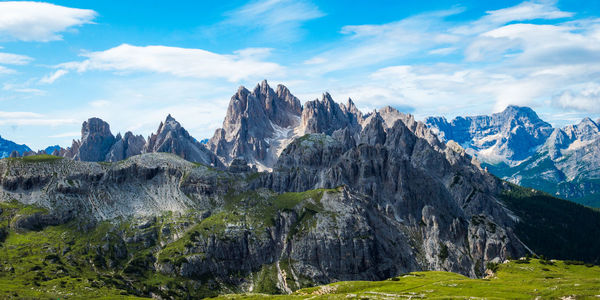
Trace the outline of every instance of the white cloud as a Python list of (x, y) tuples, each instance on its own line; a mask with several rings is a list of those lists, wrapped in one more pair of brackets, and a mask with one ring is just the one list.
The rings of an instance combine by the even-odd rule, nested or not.
[(48, 119), (44, 118), (36, 119), (27, 118), (25, 119), (12, 119), (0, 120), (0, 125), (16, 125), (20, 126), (24, 125), (37, 126), (57, 126), (67, 124), (73, 124), (78, 122), (73, 119)]
[(0, 64), (19, 65), (23, 65), (27, 64), (33, 60), (33, 58), (23, 55), (14, 54), (10, 53), (4, 53), (0, 52)]
[(106, 100), (98, 100), (90, 102), (90, 105), (95, 108), (98, 108), (107, 107), (111, 105), (111, 102)]
[(131, 72), (149, 72), (164, 73), (180, 77), (203, 78), (222, 78), (233, 82), (250, 78), (265, 78), (283, 73), (283, 68), (278, 64), (261, 60), (265, 54), (265, 49), (245, 49), (231, 55), (219, 54), (200, 49), (196, 49), (161, 46), (148, 46), (142, 47), (123, 44), (108, 50), (83, 54), (87, 59), (80, 62), (61, 63), (58, 67), (65, 70), (74, 70), (81, 72), (96, 70), (113, 71), (126, 73)]
[(61, 77), (69, 73), (68, 72), (68, 71), (64, 69), (59, 69), (51, 74), (44, 76), (41, 80), (40, 78), (40, 83), (43, 83), (50, 84), (54, 82)]
[(556, 96), (552, 99), (552, 103), (560, 108), (573, 110), (591, 113), (600, 113), (600, 84), (594, 84), (589, 85), (582, 90), (578, 91), (567, 90)]
[(21, 93), (25, 93), (41, 95), (45, 93), (45, 91), (39, 89), (33, 88), (31, 88), (29, 82), (25, 82), (27, 83), (18, 84), (10, 83), (4, 83), (2, 89), (6, 91), (9, 91)]
[(541, 19), (556, 19), (572, 17), (574, 13), (562, 11), (556, 7), (556, 0), (539, 0), (537, 1), (525, 1), (518, 5), (502, 9), (490, 11), (486, 12), (486, 15), (478, 20), (465, 25), (454, 27), (450, 31), (457, 34), (466, 35), (471, 35), (481, 33), (511, 22)]
[(93, 20), (97, 13), (92, 10), (71, 8), (40, 2), (18, 1), (7, 1), (5, 2), (0, 2), (0, 39), (9, 40), (34, 41), (41, 41), (43, 42), (62, 39), (61, 33), (71, 28), (89, 23)]
[(27, 64), (33, 60), (33, 58), (23, 55), (14, 54), (10, 53), (6, 53), (0, 52), (0, 74), (8, 74), (15, 73), (16, 71), (12, 69), (2, 66), (2, 64), (11, 65), (23, 65)]

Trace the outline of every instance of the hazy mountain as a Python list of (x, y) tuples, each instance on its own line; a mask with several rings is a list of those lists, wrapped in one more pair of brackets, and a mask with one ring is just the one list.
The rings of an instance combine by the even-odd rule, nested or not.
[(449, 122), (442, 118), (427, 118), (426, 123), (444, 140), (455, 140), (472, 153), (494, 174), (515, 183), (534, 188), (587, 205), (600, 207), (600, 150), (600, 128), (597, 123), (587, 117), (578, 124), (554, 129), (547, 123), (543, 121), (530, 108), (510, 106), (503, 112), (489, 116), (459, 117)]
[(16, 144), (16, 143), (9, 140), (4, 139), (0, 136), (0, 158), (3, 158), (8, 157), (15, 151), (21, 155), (26, 152), (31, 151), (31, 149), (27, 146), (23, 144), (23, 145)]

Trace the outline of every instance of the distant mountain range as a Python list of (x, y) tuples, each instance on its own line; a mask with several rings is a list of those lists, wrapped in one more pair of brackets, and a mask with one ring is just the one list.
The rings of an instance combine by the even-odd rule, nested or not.
[[(52, 146), (35, 153), (28, 147), (0, 138), (0, 157), (27, 155), (45, 153), (85, 161), (119, 161), (138, 154), (154, 152), (171, 152), (188, 160), (215, 166), (228, 165), (236, 158), (240, 158), (262, 170), (271, 170), (276, 163), (283, 149), (295, 139), (310, 133), (332, 134), (335, 130), (347, 128), (347, 133), (354, 138), (374, 113), (364, 114), (357, 109), (350, 98), (346, 104), (337, 104), (327, 92), (319, 99), (302, 104), (285, 86), (280, 85), (274, 90), (264, 80), (251, 91), (242, 87), (232, 96), (222, 128), (217, 129), (212, 139), (195, 140), (170, 114), (148, 141), (142, 136), (129, 132), (115, 136), (111, 133), (109, 124), (97, 118), (92, 118), (83, 123), (81, 140), (74, 141), (71, 147), (64, 149), (58, 146)], [(600, 124), (586, 117), (578, 124), (555, 129), (541, 118), (529, 107), (509, 106), (502, 112), (488, 116), (458, 117), (450, 121), (442, 117), (428, 117), (424, 122), (441, 141), (455, 141), (494, 175), (520, 185), (530, 187), (589, 206), (600, 207)], [(375, 113), (386, 120), (407, 116), (390, 107), (385, 107)]]
[[(386, 120), (409, 117), (390, 107), (385, 107), (373, 113), (362, 114), (349, 98), (345, 104), (337, 104), (327, 92), (320, 98), (303, 104), (284, 86), (279, 84), (274, 90), (264, 80), (251, 91), (241, 86), (232, 97), (222, 127), (216, 130), (212, 138), (199, 141), (193, 137), (170, 115), (147, 142), (143, 136), (129, 132), (115, 136), (111, 133), (109, 124), (97, 118), (92, 118), (83, 123), (81, 140), (74, 141), (71, 147), (63, 149), (58, 146), (52, 146), (40, 152), (85, 161), (119, 161), (138, 154), (154, 152), (171, 152), (188, 160), (215, 166), (227, 165), (237, 158), (241, 158), (261, 170), (272, 170), (282, 152), (293, 140), (306, 134), (317, 133), (331, 134), (337, 130), (346, 128), (348, 135), (355, 139), (362, 128), (375, 114)], [(494, 175), (520, 185), (530, 187), (589, 206), (600, 207), (600, 125), (587, 117), (578, 124), (555, 129), (528, 107), (509, 106), (502, 112), (488, 116), (458, 117), (450, 121), (442, 117), (428, 117), (424, 122), (441, 141), (455, 141)], [(0, 138), (0, 157), (35, 154), (27, 147)]]
[(16, 152), (14, 153), (18, 153), (21, 155), (26, 152), (31, 151), (31, 149), (27, 146), (23, 144), (23, 145), (16, 144), (16, 143), (9, 140), (4, 139), (0, 136), (0, 158), (2, 158), (9, 157), (11, 153)]
[(490, 116), (458, 117), (449, 122), (444, 117), (429, 117), (424, 122), (443, 140), (454, 140), (480, 161), (491, 173), (517, 184), (541, 190), (557, 196), (590, 206), (600, 207), (600, 125), (589, 118), (583, 119), (579, 124), (567, 126), (563, 128), (554, 128), (549, 124), (540, 119), (532, 109), (525, 107), (509, 106), (502, 112)]

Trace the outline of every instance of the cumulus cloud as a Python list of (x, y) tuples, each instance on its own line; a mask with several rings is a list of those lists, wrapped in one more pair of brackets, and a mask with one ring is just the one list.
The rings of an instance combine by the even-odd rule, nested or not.
[(86, 53), (82, 55), (88, 58), (84, 61), (64, 63), (58, 66), (62, 70), (73, 70), (80, 72), (95, 70), (113, 71), (126, 73), (131, 72), (149, 72), (164, 73), (180, 77), (203, 78), (222, 78), (232, 82), (250, 78), (265, 78), (269, 76), (274, 76), (283, 72), (283, 67), (275, 63), (261, 60), (265, 55), (265, 49), (245, 49), (230, 55), (214, 53), (206, 50), (163, 46), (136, 46), (124, 44), (104, 51)]
[(600, 85), (596, 84), (592, 84), (578, 91), (567, 90), (556, 96), (552, 99), (552, 103), (557, 106), (561, 108), (566, 109), (587, 112), (592, 112), (596, 113), (600, 112)]
[(16, 1), (8, 1), (4, 2), (0, 2), (0, 38), (6, 40), (39, 41), (43, 42), (62, 39), (61, 33), (71, 28), (89, 23), (95, 18), (96, 12), (92, 10), (71, 8), (42, 2)]

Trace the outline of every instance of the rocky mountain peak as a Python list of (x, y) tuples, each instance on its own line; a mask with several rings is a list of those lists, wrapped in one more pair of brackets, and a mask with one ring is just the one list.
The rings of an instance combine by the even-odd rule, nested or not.
[(73, 141), (72, 147), (66, 151), (65, 156), (70, 157), (76, 160), (87, 161), (104, 161), (107, 154), (110, 150), (116, 140), (113, 134), (111, 133), (109, 124), (99, 118), (94, 117), (83, 122), (81, 132), (82, 136), (80, 141)]
[(87, 139), (91, 138), (100, 137), (110, 137), (114, 138), (110, 130), (110, 127), (108, 123), (99, 118), (94, 117), (90, 118), (82, 124), (81, 135), (82, 133), (82, 142)]
[(175, 154), (187, 160), (217, 167), (223, 167), (219, 159), (202, 144), (192, 137), (186, 129), (169, 114), (163, 123), (161, 123), (156, 133), (150, 136), (144, 148), (144, 152), (163, 152)]
[(139, 135), (135, 136), (132, 132), (128, 131), (122, 137), (120, 133), (117, 134), (116, 141), (107, 154), (105, 160), (111, 162), (120, 161), (126, 159), (135, 155), (141, 154), (144, 148), (146, 142), (143, 136)]
[(252, 93), (241, 86), (231, 99), (222, 128), (216, 130), (215, 135), (208, 141), (207, 145), (211, 150), (222, 158), (223, 162), (228, 163), (238, 157), (242, 157), (249, 163), (269, 168), (283, 146), (287, 145), (287, 140), (293, 136), (293, 130), (299, 123), (302, 106), (299, 100), (283, 85), (278, 85), (275, 92), (265, 79), (253, 89)]

